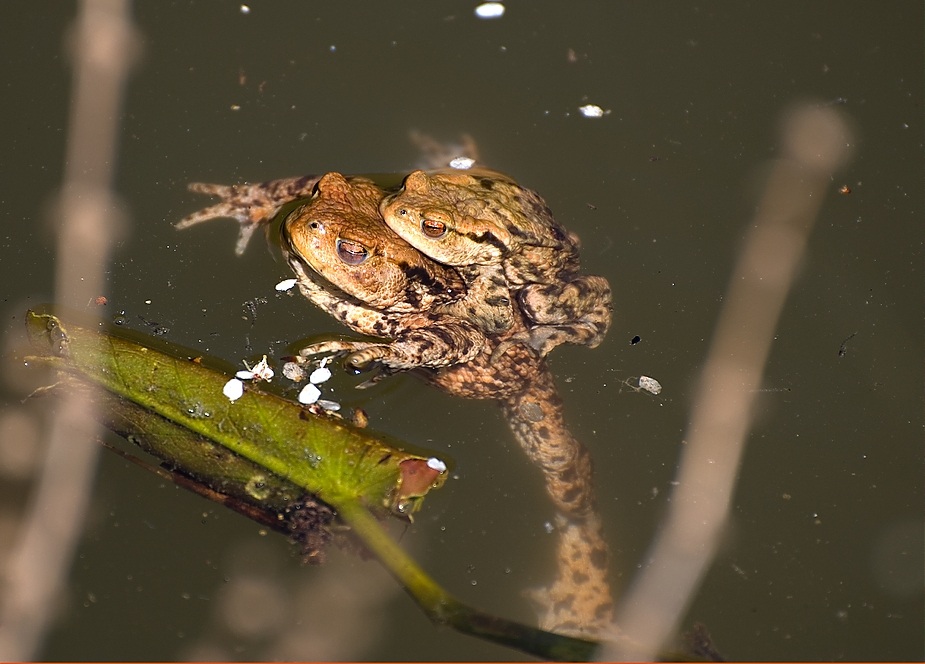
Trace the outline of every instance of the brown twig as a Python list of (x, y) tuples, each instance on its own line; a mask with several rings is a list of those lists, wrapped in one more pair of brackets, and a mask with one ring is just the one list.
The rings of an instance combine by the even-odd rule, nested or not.
[[(56, 301), (76, 308), (101, 295), (110, 248), (117, 239), (118, 207), (111, 190), (116, 153), (119, 110), (125, 81), (137, 42), (129, 21), (127, 0), (82, 0), (74, 37), (74, 80), (64, 181), (60, 201)], [(82, 524), (96, 464), (98, 428), (86, 399), (73, 393), (52, 416), (45, 461), (6, 570), (6, 591), (0, 610), (0, 660), (33, 660), (42, 642)]]
[(740, 461), (751, 424), (754, 402), (781, 312), (833, 172), (848, 160), (850, 140), (847, 124), (834, 109), (805, 106), (786, 115), (782, 130), (783, 158), (775, 163), (733, 275), (695, 396), (676, 488), (670, 503), (671, 509), (641, 572), (619, 610), (617, 621), (624, 637), (602, 656), (606, 659), (650, 660), (673, 634), (712, 559), (727, 521)]

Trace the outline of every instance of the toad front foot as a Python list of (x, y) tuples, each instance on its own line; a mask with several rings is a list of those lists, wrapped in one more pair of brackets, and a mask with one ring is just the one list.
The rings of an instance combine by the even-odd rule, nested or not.
[(283, 205), (294, 200), (310, 196), (319, 176), (304, 176), (276, 180), (255, 184), (224, 185), (201, 183), (192, 183), (187, 186), (190, 191), (220, 198), (220, 202), (190, 214), (174, 225), (179, 231), (206, 221), (221, 218), (232, 218), (239, 222), (240, 229), (235, 251), (238, 255), (243, 253), (251, 237), (256, 230), (269, 224)]
[(299, 355), (303, 358), (326, 353), (347, 354), (346, 363), (354, 369), (363, 370), (376, 362), (391, 373), (421, 368), (437, 369), (467, 362), (475, 358), (486, 346), (486, 338), (467, 322), (459, 320), (430, 327), (421, 327), (410, 329), (391, 342), (375, 342), (334, 340), (313, 344), (300, 350)]

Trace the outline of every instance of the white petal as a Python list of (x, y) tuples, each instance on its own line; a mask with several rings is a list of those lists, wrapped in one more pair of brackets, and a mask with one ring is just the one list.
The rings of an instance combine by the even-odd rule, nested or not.
[(314, 384), (307, 384), (300, 392), (298, 396), (298, 400), (300, 403), (308, 405), (314, 403), (319, 399), (321, 392)]
[(583, 116), (591, 118), (598, 118), (602, 117), (607, 113), (600, 106), (593, 104), (589, 104), (580, 107), (579, 110)]
[(233, 402), (240, 398), (243, 394), (244, 389), (244, 385), (242, 381), (236, 378), (233, 378), (226, 383), (223, 388), (223, 394)]
[(485, 19), (491, 19), (503, 16), (505, 9), (504, 5), (499, 2), (486, 2), (479, 5), (475, 8), (475, 13), (477, 17)]
[(475, 164), (475, 160), (470, 158), (464, 157), (456, 157), (449, 162), (449, 166), (454, 169), (463, 170), (468, 170)]
[(446, 472), (447, 468), (446, 464), (440, 460), (435, 457), (430, 457), (426, 463), (428, 467), (441, 473)]
[(276, 284), (275, 289), (277, 291), (282, 292), (290, 290), (297, 284), (297, 279), (292, 278), (290, 279), (286, 279)]
[(310, 383), (318, 385), (325, 382), (331, 378), (332, 373), (327, 367), (319, 367), (312, 372), (309, 378)]
[(252, 371), (246, 370), (242, 370), (235, 373), (237, 379), (246, 380), (252, 380), (256, 374)]
[(269, 365), (265, 354), (260, 361), (250, 370), (261, 380), (268, 381), (272, 379), (275, 374), (273, 370)]

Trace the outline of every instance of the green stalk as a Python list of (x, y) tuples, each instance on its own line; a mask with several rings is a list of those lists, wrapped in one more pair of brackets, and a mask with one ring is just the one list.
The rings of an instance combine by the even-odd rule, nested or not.
[(354, 533), (389, 571), (435, 624), (446, 625), (467, 634), (549, 660), (566, 661), (589, 661), (593, 656), (599, 643), (552, 633), (488, 614), (464, 604), (448, 593), (428, 575), (388, 536), (374, 517), (356, 501), (351, 500), (335, 505), (340, 517), (352, 527)]

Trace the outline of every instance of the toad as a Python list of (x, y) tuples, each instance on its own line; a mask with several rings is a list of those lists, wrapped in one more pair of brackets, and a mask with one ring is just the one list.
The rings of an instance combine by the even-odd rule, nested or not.
[[(489, 334), (506, 331), (513, 325), (514, 309), (519, 307), (528, 321), (528, 331), (511, 338), (525, 342), (542, 357), (561, 342), (596, 346), (602, 341), (611, 322), (612, 301), (610, 288), (606, 278), (579, 274), (579, 239), (556, 221), (544, 200), (535, 192), (519, 185), (505, 174), (478, 168), (464, 171), (449, 169), (428, 173), (418, 170), (407, 176), (401, 190), (382, 199), (381, 212), (386, 223), (412, 246), (439, 262), (457, 267), (465, 280), (468, 292), (463, 301), (469, 305), (467, 316)], [(516, 306), (510, 300), (510, 293), (516, 294)]]
[(457, 271), (428, 259), (406, 243), (382, 223), (377, 210), (383, 191), (369, 179), (327, 173), (313, 187), (313, 198), (287, 215), (281, 229), (284, 255), (297, 276), (301, 294), (356, 332), (390, 340), (385, 342), (329, 341), (305, 350), (302, 354), (331, 351), (349, 352), (348, 363), (359, 370), (375, 362), (391, 372), (420, 367), (437, 368), (471, 360), (480, 353), (487, 343), (485, 335), (468, 320), (444, 313), (465, 295), (465, 287)]

